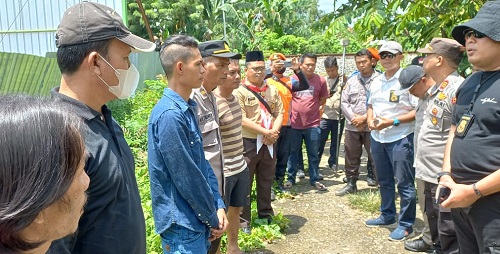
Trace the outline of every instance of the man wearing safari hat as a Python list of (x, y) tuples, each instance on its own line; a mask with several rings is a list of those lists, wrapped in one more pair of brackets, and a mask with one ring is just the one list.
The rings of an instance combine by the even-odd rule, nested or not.
[(288, 77), (284, 75), (286, 68), (285, 64), (286, 58), (282, 53), (275, 53), (270, 56), (272, 77), (265, 80), (270, 85), (274, 86), (278, 92), (282, 101), (284, 111), (283, 116), (283, 122), (276, 145), (277, 152), (275, 180), (281, 192), (284, 190), (283, 185), (288, 160), (290, 153), (290, 112), (292, 100), (292, 94), (293, 92), (305, 90), (309, 88), (309, 84), (304, 74), (300, 69), (300, 65), (297, 58), (292, 58), (291, 64), (291, 68), (298, 78), (298, 80), (292, 77)]
[[(421, 81), (409, 88), (410, 93), (420, 98), (419, 104), (417, 108), (415, 131), (415, 176), (417, 180), (421, 180), (424, 186), (417, 186), (423, 189), (424, 195), (423, 206), (427, 217), (432, 240), (436, 248), (444, 253), (457, 253), (458, 245), (451, 216), (450, 210), (437, 205), (434, 198), (437, 186), (437, 176), (441, 169), (443, 163), (445, 147), (451, 125), (452, 115), (452, 100), (458, 87), (464, 80), (456, 71), (466, 49), (456, 41), (448, 38), (434, 38), (423, 48), (417, 50), (425, 55), (423, 66), (426, 76), (431, 77), (434, 82), (424, 87)], [(421, 74), (420, 69), (413, 67), (404, 70), (405, 79), (399, 78), (403, 89), (411, 85), (406, 78)], [(414, 241), (406, 241), (405, 249), (416, 250), (425, 245), (421, 238)]]
[(147, 52), (155, 50), (155, 44), (133, 35), (123, 23), (121, 17), (112, 9), (101, 4), (84, 1), (66, 10), (56, 32), (57, 59), (62, 75), (60, 86), (51, 91), (52, 98), (71, 105), (77, 115), (85, 120), (84, 132), (86, 152), (88, 156), (85, 162), (85, 170), (90, 178), (90, 185), (87, 191), (88, 199), (78, 226), (78, 231), (75, 236), (53, 242), (48, 253), (146, 253), (145, 221), (135, 175), (135, 168), (133, 155), (123, 135), (123, 131), (114, 119), (106, 105), (111, 100), (127, 98), (133, 94), (138, 84), (139, 75), (135, 67), (130, 63), (129, 56), (132, 50)]
[(443, 187), (447, 187), (452, 191), (447, 199), (442, 200), (441, 206), (451, 209), (452, 217), (457, 235), (460, 253), (494, 253), (499, 251), (500, 247), (500, 154), (497, 147), (500, 142), (500, 129), (498, 113), (500, 109), (500, 37), (500, 1), (487, 1), (474, 18), (454, 28), (452, 32), (453, 38), (466, 47), (467, 56), (470, 63), (480, 70), (468, 77), (458, 89), (452, 101), (455, 105), (452, 117), (452, 122), (446, 147), (442, 172), (440, 173), (438, 190)]
[[(242, 84), (234, 93), (238, 99), (242, 112), (242, 131), (244, 151), (244, 156), (250, 170), (250, 189), (255, 175), (257, 186), (257, 202), (258, 218), (267, 218), (269, 222), (274, 214), (271, 204), (271, 190), (275, 173), (276, 159), (275, 144), (278, 138), (283, 119), (283, 107), (281, 99), (275, 87), (268, 85), (265, 79), (265, 66), (264, 57), (262, 51), (251, 51), (246, 53), (246, 77)], [(243, 208), (242, 218), (250, 224), (251, 214), (250, 205)]]
[[(216, 99), (212, 91), (219, 85), (225, 82), (228, 72), (229, 59), (241, 59), (241, 55), (230, 51), (229, 47), (225, 41), (219, 40), (213, 40), (200, 43), (198, 47), (205, 65), (205, 69), (202, 86), (193, 90), (191, 97), (197, 104), (197, 109), (198, 125), (202, 134), (203, 146), (205, 157), (210, 162), (218, 181), (219, 193), (224, 197), (224, 176), (223, 174), (224, 162), (222, 150), (222, 143)], [(219, 248), (220, 242), (220, 238), (216, 238), (212, 243), (208, 253), (215, 254)]]
[(381, 203), (381, 215), (377, 218), (368, 220), (364, 223), (369, 227), (385, 226), (396, 223), (395, 188), (396, 183), (400, 199), (400, 209), (397, 228), (389, 234), (389, 240), (396, 241), (403, 241), (413, 233), (413, 225), (415, 221), (416, 209), (416, 192), (414, 184), (413, 151), (413, 137), (416, 99), (407, 92), (400, 94), (396, 94), (400, 87), (399, 80), (401, 69), (401, 62), (404, 58), (401, 45), (394, 41), (386, 41), (379, 50), (382, 65), (386, 71), (375, 79), (370, 87), (370, 96), (368, 100), (367, 119), (368, 126), (371, 130), (371, 154), (376, 166), (377, 177), (380, 185)]

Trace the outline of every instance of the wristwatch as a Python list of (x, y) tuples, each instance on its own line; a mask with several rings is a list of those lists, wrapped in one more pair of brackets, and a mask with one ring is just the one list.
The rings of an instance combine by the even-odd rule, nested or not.
[(393, 125), (395, 126), (399, 126), (400, 125), (400, 121), (396, 118), (394, 118), (393, 121)]
[(437, 175), (437, 180), (439, 184), (439, 182), (441, 177), (446, 175), (451, 176), (451, 173), (446, 171), (441, 171), (443, 172), (439, 172)]

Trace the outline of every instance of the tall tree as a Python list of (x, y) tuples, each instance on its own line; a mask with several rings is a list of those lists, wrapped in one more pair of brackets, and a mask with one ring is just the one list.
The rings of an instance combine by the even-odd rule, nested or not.
[(322, 20), (329, 25), (330, 29), (346, 22), (353, 25), (354, 30), (357, 34), (366, 44), (373, 40), (390, 39), (396, 40), (402, 43), (405, 48), (412, 50), (422, 46), (433, 37), (449, 37), (454, 26), (474, 16), (479, 8), (484, 4), (485, 0), (442, 0), (438, 1), (430, 0), (421, 0), (417, 1), (409, 0), (366, 0), (364, 1), (351, 1), (341, 6), (335, 11), (324, 16)]

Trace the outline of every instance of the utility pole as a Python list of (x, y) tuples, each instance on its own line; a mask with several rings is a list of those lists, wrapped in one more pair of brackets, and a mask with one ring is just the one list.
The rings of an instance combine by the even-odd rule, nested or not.
[[(346, 49), (349, 44), (350, 44), (350, 40), (346, 38), (342, 39), (341, 40), (341, 44), (343, 48), (342, 63), (342, 75), (339, 77), (342, 78), (341, 87), (340, 93), (342, 93), (346, 81), (344, 77), (345, 77), (346, 73)], [(342, 112), (342, 110), (340, 109), (339, 112), (339, 119), (337, 135), (337, 139), (336, 160), (337, 162), (335, 170), (338, 171), (340, 147), (341, 139), (340, 141), (341, 130)], [(341, 100), (340, 99), (339, 109), (340, 107), (341, 108)]]

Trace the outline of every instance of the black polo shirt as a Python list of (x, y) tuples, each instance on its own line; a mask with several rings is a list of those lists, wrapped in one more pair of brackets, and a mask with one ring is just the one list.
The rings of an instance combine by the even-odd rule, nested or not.
[(135, 168), (133, 155), (124, 137), (122, 129), (112, 117), (111, 112), (106, 105), (102, 105), (102, 115), (81, 102), (59, 93), (59, 88), (54, 88), (51, 92), (52, 98), (67, 104), (84, 120), (84, 136), (86, 149), (89, 156), (86, 162), (85, 169), (90, 178), (90, 184), (87, 191), (88, 199), (84, 212), (80, 221), (77, 235), (53, 242), (49, 253), (136, 253), (141, 254), (146, 252), (145, 221), (135, 175)]
[(465, 137), (454, 137), (451, 149), (451, 165), (453, 178), (457, 183), (470, 184), (478, 181), (492, 173), (500, 168), (500, 72), (477, 72), (465, 80), (461, 87), (457, 90), (456, 97), (456, 103), (453, 115), (453, 125), (458, 127), (462, 115), (466, 113), (473, 96), (473, 93), (479, 83), (483, 83), (477, 95), (472, 112), (474, 119)]

